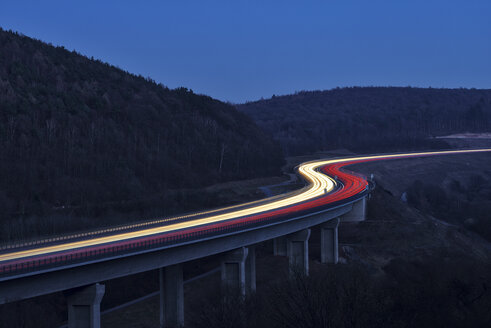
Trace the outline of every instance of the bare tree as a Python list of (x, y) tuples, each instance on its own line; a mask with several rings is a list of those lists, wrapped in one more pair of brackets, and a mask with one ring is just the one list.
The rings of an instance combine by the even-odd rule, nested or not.
[(52, 141), (55, 133), (56, 127), (56, 123), (54, 119), (52, 118), (48, 120), (46, 120), (46, 135), (47, 143), (50, 144), (51, 144)]
[(226, 144), (222, 142), (221, 147), (220, 158), (219, 167), (219, 171), (218, 169), (219, 174), (221, 174), (223, 165), (223, 161), (226, 148), (227, 148)]
[(13, 117), (9, 117), (8, 121), (7, 130), (7, 136), (9, 141), (12, 142), (14, 139), (17, 123), (15, 118)]

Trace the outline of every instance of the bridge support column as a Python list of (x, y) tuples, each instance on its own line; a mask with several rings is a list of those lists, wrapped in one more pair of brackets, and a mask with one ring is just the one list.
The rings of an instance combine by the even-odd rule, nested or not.
[(366, 218), (366, 201), (367, 197), (365, 197), (353, 203), (351, 211), (341, 216), (341, 222), (351, 222), (364, 221)]
[(286, 237), (282, 236), (283, 237), (278, 237), (274, 239), (273, 240), (273, 248), (274, 256), (287, 256), (287, 241)]
[(184, 302), (183, 279), (183, 273), (182, 264), (178, 264), (159, 269), (160, 291), (160, 328), (172, 328), (184, 326)]
[(307, 275), (309, 274), (309, 270), (308, 241), (310, 236), (311, 230), (309, 229), (305, 229), (289, 235), (287, 237), (287, 254), (289, 258), (289, 267), (290, 273), (298, 272)]
[(246, 259), (245, 268), (245, 275), (246, 293), (255, 293), (256, 291), (256, 252), (256, 248), (254, 245), (248, 247), (248, 254)]
[(245, 296), (246, 290), (245, 286), (246, 280), (246, 259), (248, 255), (248, 248), (242, 247), (235, 250), (225, 253), (222, 259), (221, 264), (221, 274), (222, 290), (225, 294), (238, 292), (240, 296)]
[(65, 296), (68, 304), (68, 328), (100, 328), (100, 303), (105, 292), (105, 286), (98, 283), (84, 287), (72, 289), (65, 292)]
[(321, 225), (321, 263), (338, 263), (338, 227), (340, 220), (338, 217)]

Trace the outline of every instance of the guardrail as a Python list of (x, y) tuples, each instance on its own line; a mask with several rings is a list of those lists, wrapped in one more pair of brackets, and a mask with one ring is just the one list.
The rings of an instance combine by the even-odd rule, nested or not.
[(241, 204), (234, 205), (223, 208), (210, 209), (205, 211), (188, 213), (173, 217), (157, 218), (129, 223), (103, 228), (83, 230), (76, 233), (71, 233), (63, 235), (58, 235), (46, 237), (39, 237), (31, 239), (19, 240), (12, 243), (8, 243), (0, 244), (0, 254), (5, 253), (4, 251), (9, 251), (41, 245), (46, 246), (59, 243), (60, 241), (75, 240), (81, 240), (98, 236), (108, 235), (113, 233), (122, 232), (133, 231), (140, 228), (149, 228), (155, 226), (160, 226), (178, 223), (185, 221), (191, 218), (199, 218), (206, 215), (212, 214), (218, 214), (231, 209), (237, 209), (287, 197), (301, 192), (304, 188), (265, 199), (261, 199)]
[[(34, 255), (29, 258), (21, 257), (5, 260), (0, 266), (0, 280), (4, 280), (10, 277), (42, 271), (81, 265), (85, 263), (102, 261), (165, 248), (178, 246), (182, 244), (217, 237), (247, 229), (259, 228), (266, 225), (270, 225), (289, 218), (301, 217), (305, 214), (327, 210), (352, 202), (368, 193), (371, 185), (363, 175), (353, 172), (347, 173), (342, 167), (350, 163), (343, 162), (325, 166), (318, 168), (327, 175), (335, 176), (336, 188), (333, 192), (298, 203), (261, 213), (231, 219), (188, 228), (180, 230), (164, 232), (159, 234), (140, 236), (133, 239), (124, 239), (117, 241), (108, 242), (77, 248), (66, 249), (55, 252), (47, 252), (42, 255)], [(64, 241), (76, 242), (98, 237), (102, 234), (113, 235), (111, 232), (127, 231), (159, 224), (164, 226), (168, 224), (180, 222), (209, 213), (218, 213), (228, 209), (240, 207), (245, 205), (238, 205), (225, 208), (171, 218), (144, 222), (132, 225), (126, 225), (99, 230), (92, 233), (83, 233), (21, 244), (24, 249), (20, 248), (10, 247), (8, 254), (30, 249), (34, 246), (42, 245), (46, 247), (53, 245), (59, 245)], [(262, 201), (256, 201), (248, 204), (258, 203)]]
[(354, 197), (349, 198), (322, 206), (315, 207), (310, 209), (293, 213), (267, 216), (259, 218), (249, 217), (245, 217), (231, 221), (227, 221), (223, 223), (201, 226), (187, 230), (166, 233), (165, 235), (158, 235), (121, 242), (106, 244), (83, 249), (78, 249), (45, 256), (38, 258), (28, 258), (9, 262), (0, 265), (0, 279), (4, 277), (24, 275), (32, 272), (49, 271), (54, 268), (78, 266), (84, 263), (108, 260), (122, 256), (129, 256), (143, 252), (162, 249), (177, 246), (206, 238), (220, 237), (220, 235), (229, 234), (242, 231), (247, 228), (248, 230), (278, 223), (286, 219), (307, 214), (310, 212), (322, 210), (328, 211), (345, 203), (350, 203), (359, 198), (363, 198), (368, 191), (366, 188), (363, 192)]

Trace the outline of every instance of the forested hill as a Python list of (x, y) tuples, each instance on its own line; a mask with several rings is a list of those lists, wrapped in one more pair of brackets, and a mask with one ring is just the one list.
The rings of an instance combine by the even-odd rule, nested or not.
[(287, 155), (309, 153), (319, 150), (341, 148), (347, 148), (357, 151), (388, 151), (445, 147), (444, 143), (438, 139), (429, 141), (428, 137), (460, 132), (478, 132), (491, 130), (491, 90), (459, 89), (435, 89), (388, 87), (354, 87), (352, 88), (341, 88), (325, 91), (300, 92), (296, 94), (271, 98), (238, 106), (239, 110), (250, 116), (266, 131), (273, 135), (281, 144)]
[(0, 217), (5, 218), (46, 214), (52, 207), (78, 207), (86, 205), (140, 199), (172, 189), (203, 186), (226, 180), (263, 176), (278, 173), (283, 160), (280, 147), (258, 128), (252, 120), (229, 105), (206, 96), (198, 95), (184, 88), (171, 90), (149, 79), (133, 75), (108, 64), (12, 32), (0, 30)]

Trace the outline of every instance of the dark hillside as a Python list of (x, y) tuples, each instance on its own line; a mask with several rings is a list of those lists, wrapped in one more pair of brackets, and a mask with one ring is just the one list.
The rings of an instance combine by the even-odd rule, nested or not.
[(305, 154), (320, 150), (346, 148), (359, 152), (388, 151), (448, 147), (443, 141), (437, 139), (429, 140), (428, 137), (460, 132), (474, 132), (491, 131), (491, 90), (459, 89), (434, 89), (382, 87), (352, 88), (341, 88), (325, 91), (300, 92), (295, 94), (248, 103), (238, 106), (239, 110), (250, 116), (265, 130), (280, 142), (287, 155)]
[[(52, 215), (53, 211), (62, 209), (63, 221), (66, 215), (93, 217), (102, 216), (109, 207), (117, 213), (132, 211), (135, 206), (127, 203), (152, 197), (156, 203), (165, 207), (161, 196), (167, 190), (209, 185), (222, 181), (277, 174), (282, 161), (281, 149), (256, 126), (252, 120), (231, 106), (206, 96), (198, 95), (185, 88), (171, 90), (147, 78), (130, 74), (115, 67), (21, 35), (0, 30), (0, 221), (16, 225), (19, 219), (24, 220)], [(38, 227), (34, 234), (55, 228)], [(98, 205), (98, 211), (87, 210), (94, 204)], [(180, 200), (169, 200), (175, 206)]]

